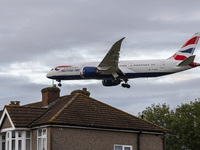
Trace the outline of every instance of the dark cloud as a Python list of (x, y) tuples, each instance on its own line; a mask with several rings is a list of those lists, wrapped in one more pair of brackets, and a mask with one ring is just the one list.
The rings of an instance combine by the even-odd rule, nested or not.
[[(199, 7), (200, 1), (195, 0), (192, 4), (190, 1), (148, 1), (126, 1), (114, 0), (108, 1), (104, 0), (100, 1), (95, 0), (91, 1), (87, 0), (69, 1), (59, 0), (61, 1), (24, 1), (18, 0), (13, 2), (5, 1), (0, 2), (0, 70), (1, 84), (0, 91), (0, 101), (2, 105), (8, 104), (10, 100), (20, 100), (24, 103), (33, 102), (41, 99), (40, 90), (47, 86), (51, 86), (51, 81), (45, 78), (45, 74), (52, 67), (59, 65), (80, 62), (101, 60), (113, 44), (122, 37), (126, 37), (122, 45), (120, 60), (129, 59), (167, 58), (174, 54), (181, 45), (194, 33), (199, 31), (200, 12)], [(195, 70), (172, 76), (152, 79), (135, 79), (130, 81), (131, 89), (126, 89), (119, 87), (121, 86), (108, 88), (101, 85), (101, 81), (83, 81), (73, 82), (69, 81), (63, 82), (62, 95), (68, 94), (73, 90), (78, 88), (87, 87), (93, 97), (104, 102), (134, 114), (136, 114), (143, 109), (153, 103), (168, 103), (174, 107), (179, 104), (198, 98), (199, 80), (198, 76), (199, 72), (197, 67)], [(195, 54), (200, 55), (199, 46)], [(184, 78), (178, 81), (177, 77)], [(200, 60), (197, 56), (196, 60)]]

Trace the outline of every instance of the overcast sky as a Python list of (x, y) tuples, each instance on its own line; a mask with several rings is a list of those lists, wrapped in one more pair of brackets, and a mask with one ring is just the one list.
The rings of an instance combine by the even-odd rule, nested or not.
[[(23, 104), (40, 101), (41, 99), (41, 89), (51, 86), (52, 81), (46, 78), (46, 73), (52, 68), (59, 65), (69, 65), (76, 62), (101, 61), (113, 44), (122, 37), (126, 37), (122, 44), (120, 58), (120, 60), (149, 59), (164, 59), (173, 55), (193, 33), (200, 32), (200, 0), (172, 0), (164, 1), (156, 0), (152, 1), (146, 0), (108, 0), (59, 0), (41, 1), (37, 0), (11, 1), (6, 1), (0, 0), (0, 77), (1, 81), (0, 92), (0, 109), (3, 109), (4, 105), (8, 104), (13, 100), (19, 100)], [(173, 108), (182, 103), (187, 103), (200, 97), (200, 68), (196, 68), (191, 70), (163, 77), (153, 78), (143, 78), (130, 80), (131, 89), (127, 89), (120, 86), (114, 87), (106, 87), (102, 86), (101, 81), (90, 80), (78, 81), (64, 81), (61, 90), (61, 95), (65, 95), (76, 89), (81, 89), (85, 86), (91, 93), (91, 97), (135, 115), (142, 111), (153, 103), (167, 103)], [(196, 57), (195, 61), (200, 62), (200, 47), (198, 44), (195, 53)]]

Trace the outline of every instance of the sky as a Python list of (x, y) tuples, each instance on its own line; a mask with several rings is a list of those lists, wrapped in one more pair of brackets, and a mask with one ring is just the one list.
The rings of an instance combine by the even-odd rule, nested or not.
[[(34, 102), (41, 101), (41, 90), (46, 87), (52, 86), (52, 81), (46, 78), (46, 74), (51, 68), (61, 65), (69, 65), (73, 63), (80, 62), (101, 61), (114, 43), (123, 37), (125, 37), (121, 47), (120, 60), (159, 59), (166, 59), (173, 55), (186, 41), (193, 34), (200, 31), (200, 0), (195, 0), (191, 1), (187, 0), (172, 0), (164, 1), (156, 0), (152, 1), (146, 0), (128, 0), (124, 1), (118, 0), (95, 0), (91, 1), (87, 0), (52, 0), (48, 1), (30, 0), (22, 0), (8, 1), (0, 0), (0, 77), (1, 81), (0, 92), (0, 110), (11, 101), (21, 101), (21, 105)], [(100, 80), (62, 81), (61, 95), (69, 95), (73, 90), (86, 88), (91, 92), (91, 97), (136, 116), (152, 104), (166, 103), (173, 109), (184, 103), (188, 103), (200, 97), (200, 68), (194, 68), (194, 69), (175, 74), (162, 77), (152, 78), (145, 78), (131, 79), (129, 82), (131, 89), (123, 88), (121, 86), (111, 87), (104, 87)], [(200, 47), (198, 44), (195, 53), (196, 56), (195, 61), (200, 63)]]

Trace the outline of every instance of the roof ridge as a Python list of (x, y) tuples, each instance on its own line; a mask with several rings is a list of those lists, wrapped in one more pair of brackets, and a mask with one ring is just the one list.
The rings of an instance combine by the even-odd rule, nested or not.
[(43, 109), (47, 109), (47, 111), (45, 112), (39, 117), (30, 123), (28, 126), (29, 127), (35, 122), (38, 120), (44, 115), (48, 112), (49, 112), (50, 109), (48, 108), (41, 108)]
[(41, 103), (43, 101), (36, 101), (38, 102), (34, 102), (22, 105), (20, 106), (24, 106), (33, 104), (37, 103)]
[(39, 109), (47, 109), (49, 108), (39, 107), (27, 106), (21, 105), (23, 106), (19, 106), (13, 105), (15, 106), (9, 105), (5, 105), (5, 108), (26, 108)]
[(76, 93), (74, 97), (61, 109), (47, 122), (53, 122), (57, 119), (58, 115), (59, 117), (61, 113), (70, 105), (71, 105), (72, 102), (78, 97), (80, 93)]

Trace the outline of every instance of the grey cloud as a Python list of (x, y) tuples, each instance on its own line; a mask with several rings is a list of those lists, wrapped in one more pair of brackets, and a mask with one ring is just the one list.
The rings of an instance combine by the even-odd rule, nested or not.
[[(185, 41), (192, 34), (199, 31), (199, 7), (200, 1), (195, 0), (192, 4), (190, 1), (147, 1), (149, 0), (141, 1), (108, 1), (104, 0), (100, 1), (95, 0), (93, 1), (84, 0), (74, 1), (50, 1), (46, 2), (42, 1), (24, 1), (18, 0), (14, 2), (4, 1), (0, 1), (0, 65), (1, 63), (0, 73), (5, 72), (11, 68), (15, 72), (15, 68), (9, 67), (14, 64), (32, 62), (41, 65), (38, 69), (34, 68), (31, 72), (27, 72), (22, 76), (13, 76), (13, 74), (1, 75), (2, 85), (0, 88), (1, 92), (0, 101), (2, 106), (15, 98), (22, 100), (22, 103), (26, 103), (41, 99), (40, 90), (44, 87), (52, 85), (50, 80), (48, 85), (45, 79), (41, 79), (40, 83), (33, 82), (30, 78), (32, 73), (34, 75), (46, 72), (52, 67), (59, 65), (83, 61), (88, 61), (101, 60), (110, 48), (116, 41), (125, 36), (127, 38), (123, 41), (120, 60), (128, 59), (147, 58), (166, 58), (171, 56)], [(188, 102), (198, 97), (198, 91), (199, 87), (198, 78), (192, 79), (191, 80), (158, 83), (156, 79), (134, 79), (130, 81), (131, 89), (124, 89), (119, 86), (108, 88), (102, 86), (100, 81), (83, 85), (84, 81), (73, 85), (63, 81), (62, 94), (69, 94), (72, 90), (86, 86), (91, 93), (91, 96), (104, 102), (127, 111), (131, 113), (136, 114), (143, 109), (153, 103), (160, 103), (164, 102), (168, 103), (174, 107), (182, 102)], [(200, 53), (197, 47), (197, 56)], [(189, 74), (195, 73), (192, 70)]]

